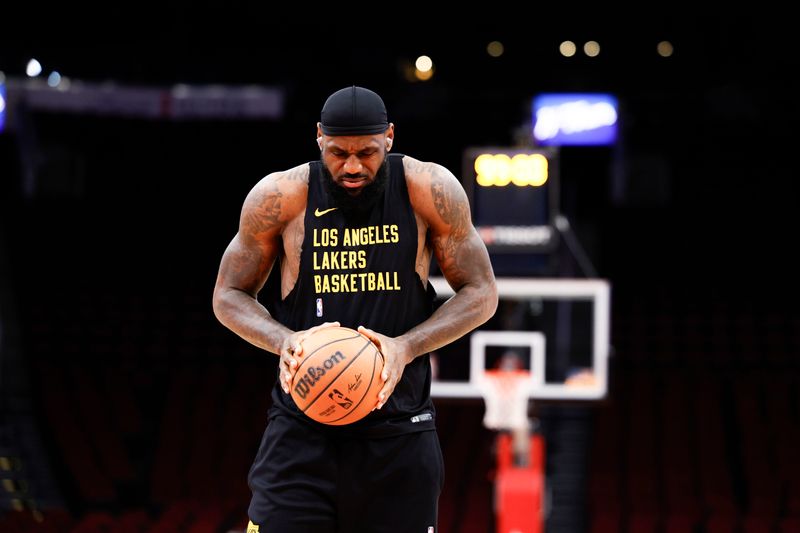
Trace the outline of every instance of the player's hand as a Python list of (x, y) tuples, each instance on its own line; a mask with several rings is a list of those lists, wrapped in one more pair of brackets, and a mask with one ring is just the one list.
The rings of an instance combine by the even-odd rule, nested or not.
[(307, 330), (297, 331), (286, 337), (281, 348), (279, 367), (279, 378), (282, 389), (288, 394), (292, 385), (294, 377), (301, 359), (303, 350), (302, 343), (309, 335), (321, 329), (329, 327), (340, 326), (340, 322), (327, 322), (313, 327)]
[(405, 343), (375, 332), (363, 326), (359, 326), (358, 331), (369, 338), (373, 342), (383, 355), (384, 365), (381, 377), (384, 383), (383, 387), (379, 393), (376, 408), (379, 409), (383, 407), (394, 390), (401, 378), (405, 367), (413, 358), (409, 348)]

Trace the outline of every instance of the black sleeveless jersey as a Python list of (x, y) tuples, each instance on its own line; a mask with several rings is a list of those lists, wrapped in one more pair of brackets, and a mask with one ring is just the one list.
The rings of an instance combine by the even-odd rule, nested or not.
[[(383, 198), (378, 200), (372, 210), (355, 220), (338, 209), (326, 190), (320, 162), (310, 162), (308, 194), (304, 222), (305, 230), (297, 282), (285, 299), (279, 297), (268, 306), (278, 320), (293, 330), (303, 330), (328, 321), (339, 321), (341, 325), (355, 329), (361, 325), (390, 337), (399, 336), (431, 316), (434, 290), (425, 288), (415, 269), (418, 240), (416, 219), (409, 198), (401, 154), (390, 154), (388, 158), (388, 176)], [(300, 412), (289, 395), (284, 393), (277, 380), (273, 390), (271, 415), (289, 414), (326, 430), (375, 436), (391, 435), (434, 429), (434, 410), (430, 395), (431, 370), (429, 356), (424, 354), (406, 366), (401, 380), (385, 405), (358, 422), (345, 426), (326, 426), (312, 421)]]

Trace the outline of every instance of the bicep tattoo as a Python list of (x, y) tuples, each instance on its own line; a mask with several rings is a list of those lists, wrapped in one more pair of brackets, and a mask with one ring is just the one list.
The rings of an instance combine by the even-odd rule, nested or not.
[(252, 238), (264, 233), (275, 229), (281, 225), (281, 199), (283, 195), (280, 191), (276, 183), (270, 181), (265, 183), (263, 189), (252, 197), (248, 198), (243, 211), (241, 223), (241, 232), (248, 237)]
[(457, 182), (441, 174), (441, 170), (434, 169), (432, 173), (431, 186), (431, 193), (436, 212), (443, 223), (447, 225), (449, 229), (437, 236), (434, 242), (437, 258), (443, 271), (449, 272), (458, 278), (463, 278), (469, 269), (464, 263), (469, 260), (461, 248), (467, 240), (471, 227), (471, 223), (468, 205), (464, 194)]

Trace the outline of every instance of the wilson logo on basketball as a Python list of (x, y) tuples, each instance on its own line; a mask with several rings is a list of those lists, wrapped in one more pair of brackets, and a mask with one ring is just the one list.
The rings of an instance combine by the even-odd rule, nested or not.
[(300, 377), (294, 388), (294, 393), (304, 400), (315, 384), (325, 375), (325, 373), (333, 368), (346, 358), (343, 353), (338, 350), (321, 364), (322, 365), (309, 368), (304, 375)]

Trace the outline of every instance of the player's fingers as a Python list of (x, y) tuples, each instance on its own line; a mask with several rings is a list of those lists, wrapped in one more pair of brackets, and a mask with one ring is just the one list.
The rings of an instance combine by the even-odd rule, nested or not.
[(393, 377), (392, 375), (391, 379), (387, 379), (378, 395), (378, 403), (376, 407), (377, 409), (381, 409), (393, 392), (398, 380)]
[(381, 341), (378, 335), (374, 331), (363, 326), (358, 326), (358, 332), (364, 335), (374, 344), (378, 347), (378, 349), (382, 351)]
[(382, 381), (386, 382), (393, 381), (396, 383), (402, 373), (402, 369), (398, 370), (396, 367), (394, 356), (396, 355), (392, 351), (389, 358), (384, 354), (386, 363), (384, 365), (381, 373), (381, 377)]
[(295, 340), (291, 345), (292, 363), (293, 361), (296, 367), (296, 358), (302, 355), (303, 349), (302, 340), (306, 337), (302, 337)]
[(302, 344), (296, 339), (294, 339), (289, 341), (286, 347), (281, 354), (281, 363), (285, 365), (288, 369), (297, 368), (297, 358), (302, 352)]
[(279, 377), (281, 386), (285, 393), (289, 394), (289, 387), (291, 379), (289, 372), (282, 368), (279, 373)]
[(282, 353), (280, 362), (279, 371), (280, 382), (284, 392), (288, 393), (298, 366), (298, 363), (296, 357), (297, 351), (295, 345), (290, 343), (286, 350)]
[(378, 396), (378, 403), (376, 407), (377, 409), (381, 409), (384, 406), (394, 389), (394, 386), (390, 386), (386, 385), (381, 391)]
[[(381, 374), (381, 380), (385, 383), (378, 395), (378, 402), (375, 409), (379, 409), (383, 407), (396, 386), (397, 379), (393, 379), (389, 364), (385, 364)], [(358, 327), (358, 331), (369, 339), (376, 346), (387, 361), (386, 354), (383, 349), (381, 338), (377, 333), (372, 330), (362, 325)]]
[(286, 369), (286, 365), (282, 360), (279, 370), (279, 378), (280, 384), (284, 392), (288, 393), (289, 389), (289, 385), (290, 375)]
[(298, 362), (296, 357), (292, 356), (286, 359), (285, 369), (287, 378), (291, 381), (293, 378), (298, 366)]

